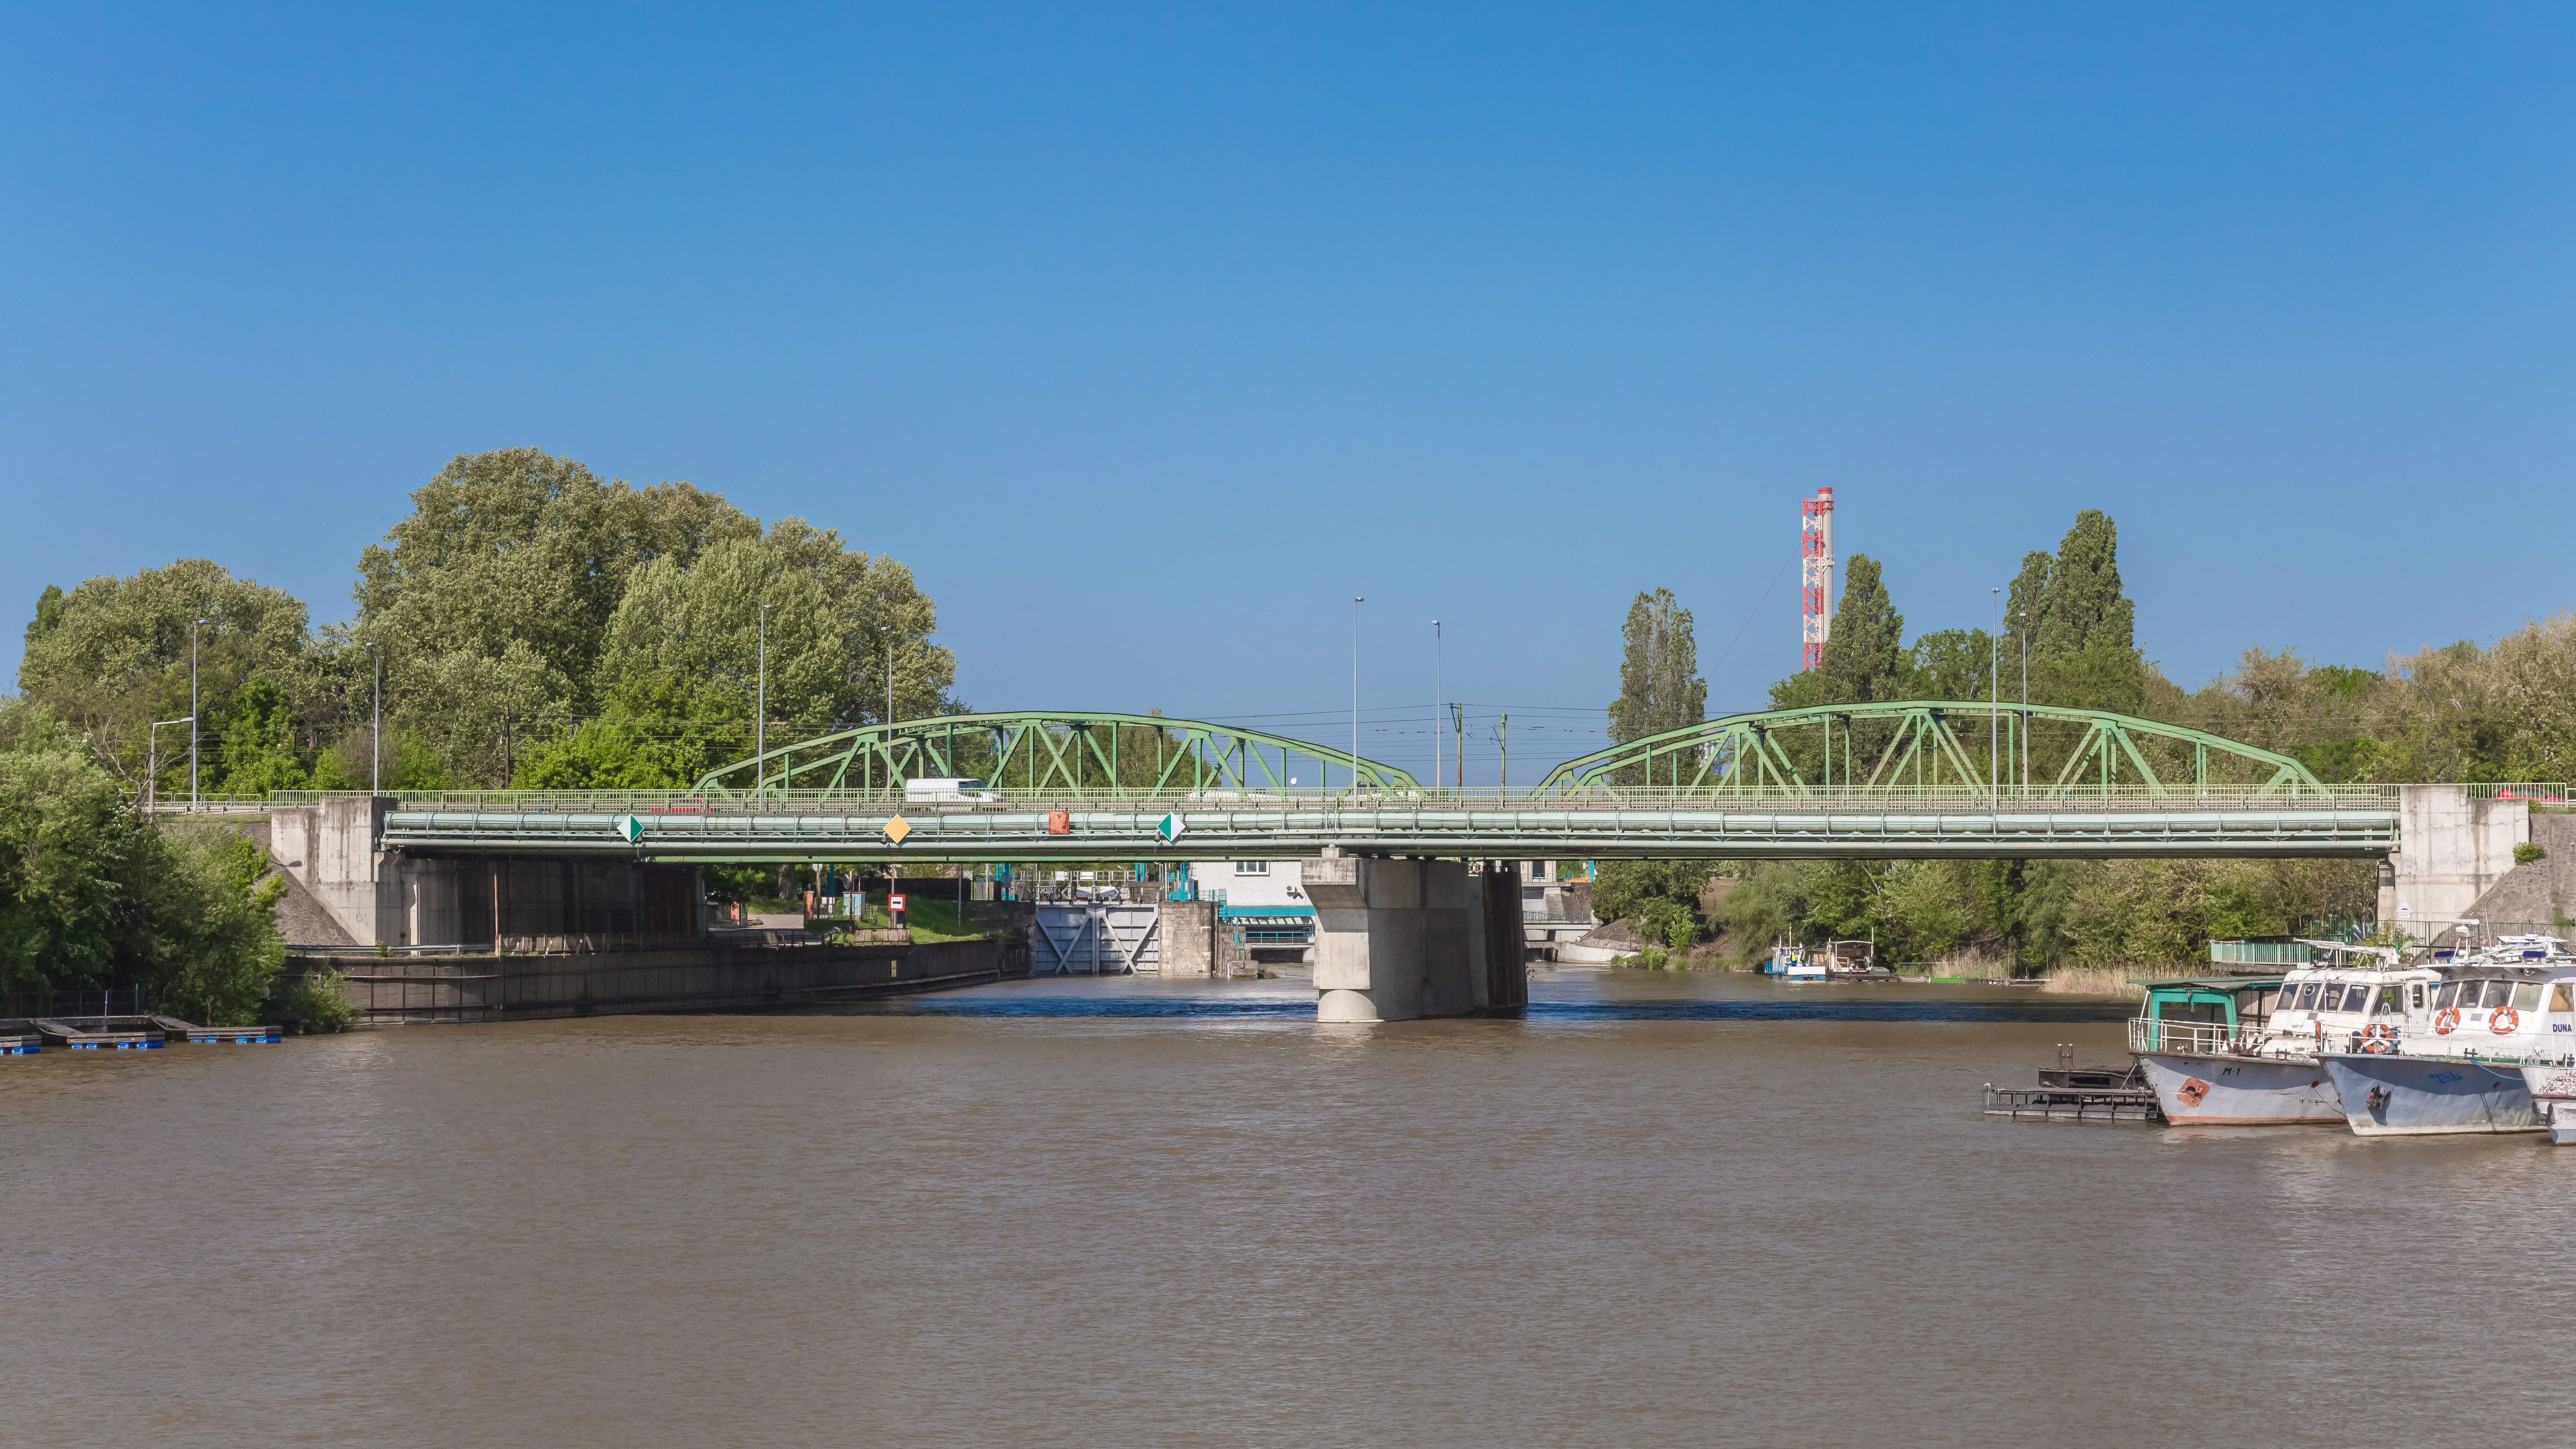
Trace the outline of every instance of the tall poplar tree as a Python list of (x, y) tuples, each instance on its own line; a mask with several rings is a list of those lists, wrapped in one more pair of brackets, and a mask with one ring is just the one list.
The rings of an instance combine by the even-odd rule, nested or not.
[(1705, 717), (1707, 685), (1697, 668), (1693, 618), (1667, 587), (1636, 595), (1624, 625), (1620, 696), (1608, 707), (1611, 740), (1622, 743), (1699, 722)]

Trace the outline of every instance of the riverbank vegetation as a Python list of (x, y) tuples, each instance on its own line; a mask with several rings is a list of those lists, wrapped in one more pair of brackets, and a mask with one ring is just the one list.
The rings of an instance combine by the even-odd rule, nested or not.
[(53, 992), (140, 991), (143, 1002), (205, 1024), (241, 1024), (257, 1019), (283, 964), (284, 950), (272, 918), (283, 884), (269, 869), (265, 853), (242, 828), (213, 821), (159, 828), (133, 810), (127, 788), (50, 712), (22, 701), (0, 700), (0, 990), (26, 1009), (49, 1009)]
[[(2328, 783), (2563, 781), (2576, 776), (2576, 614), (2529, 622), (2485, 647), (2468, 641), (2390, 656), (2383, 671), (2307, 663), (2294, 648), (2249, 647), (2233, 669), (2193, 691), (2171, 682), (2135, 647), (2133, 606), (2118, 576), (2116, 526), (2106, 514), (2084, 510), (2053, 553), (2028, 553), (2008, 595), (2002, 632), (1949, 628), (1910, 639), (1876, 560), (1854, 554), (1820, 667), (1785, 678), (1770, 689), (1771, 708), (1932, 698), (2021, 700), (2025, 650), (2032, 703), (2108, 709), (2209, 731), (2297, 758)], [(1993, 975), (2202, 962), (2211, 938), (2292, 933), (2350, 935), (2370, 929), (2376, 910), (2375, 864), (2368, 861), (2127, 860), (2123, 861), (1831, 861), (1723, 863), (1702, 870), (1659, 863), (1604, 863), (1595, 895), (1598, 911), (1677, 951), (1715, 937), (1730, 964), (1751, 964), (1778, 939), (1875, 938), (1884, 962), (1993, 962)], [(1640, 661), (1632, 611), (1627, 680), (1695, 678), (1696, 661), (1668, 652)], [(1640, 712), (1624, 695), (1612, 719)]]

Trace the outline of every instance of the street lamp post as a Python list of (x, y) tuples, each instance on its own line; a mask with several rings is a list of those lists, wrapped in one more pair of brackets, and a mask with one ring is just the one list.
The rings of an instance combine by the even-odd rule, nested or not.
[(1433, 621), (1435, 633), (1435, 694), (1432, 739), (1434, 747), (1434, 759), (1431, 781), (1435, 793), (1440, 773), (1441, 757), (1439, 721), (1441, 702), (1445, 692), (1443, 686), (1443, 646), (1440, 620)]
[(765, 603), (760, 606), (758, 618), (758, 680), (756, 694), (755, 803), (765, 801), (766, 762), (765, 754), (766, 680), (766, 617), (773, 605)]
[(2027, 797), (2029, 790), (2029, 693), (2028, 664), (2029, 622), (2026, 605), (2016, 615), (2016, 625), (2020, 638), (2021, 670), (2021, 715), (2019, 723), (2020, 761), (2020, 781), (2023, 795)]
[(198, 737), (200, 732), (195, 722), (200, 714), (199, 691), (199, 628), (206, 621), (200, 617), (191, 622), (191, 693), (190, 738), (191, 810), (199, 806), (199, 756)]
[(1351, 766), (1352, 772), (1351, 791), (1356, 796), (1359, 780), (1359, 606), (1364, 601), (1364, 596), (1353, 596), (1352, 663)]
[(381, 794), (381, 753), (382, 699), (381, 680), (382, 676), (380, 644), (371, 642), (369, 646), (373, 665), (373, 718), (371, 730), (371, 794)]
[(1996, 629), (1990, 636), (1990, 809), (1999, 799), (1999, 708), (2000, 686), (1998, 649), (2002, 618), (2000, 592), (1998, 587), (1989, 589), (1995, 600)]

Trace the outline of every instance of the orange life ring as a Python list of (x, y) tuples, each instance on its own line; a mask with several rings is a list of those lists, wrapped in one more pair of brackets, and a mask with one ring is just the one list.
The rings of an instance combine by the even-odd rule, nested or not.
[(2509, 1006), (2500, 1008), (2491, 1013), (2489, 1022), (2490, 1030), (2496, 1034), (2508, 1034), (2519, 1028), (2519, 1011)]
[(2389, 1054), (2396, 1050), (2396, 1031), (2386, 1023), (2376, 1023), (2366, 1028), (2362, 1034), (2361, 1051), (2366, 1054)]
[(2433, 1030), (2438, 1034), (2448, 1034), (2459, 1026), (2461, 1017), (2460, 1010), (2456, 1007), (2445, 1007), (2436, 1012), (2433, 1021)]

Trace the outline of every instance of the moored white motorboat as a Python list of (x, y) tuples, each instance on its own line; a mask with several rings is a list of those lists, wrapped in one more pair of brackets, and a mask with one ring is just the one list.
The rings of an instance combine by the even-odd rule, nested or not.
[(2310, 940), (2304, 944), (2326, 956), (2326, 962), (2267, 977), (2204, 977), (2147, 983), (2148, 997), (2130, 1027), (2132, 1052), (2169, 1121), (2181, 1125), (2339, 1124), (2347, 1115), (2321, 1058), (2331, 1046), (2348, 1046), (2377, 1055), (2395, 1051), (2410, 998), (2420, 1003), (2423, 988), (2439, 979), (2431, 968), (2398, 966), (2395, 949)]
[(2553, 1067), (2568, 1056), (2566, 1044), (2576, 1033), (2576, 961), (2558, 938), (2509, 935), (2483, 952), (2455, 960), (2405, 1023), (2395, 1052), (2329, 1051), (2323, 1060), (2351, 1130), (2366, 1136), (2539, 1131), (2551, 1125), (2535, 1098), (2529, 1067)]

